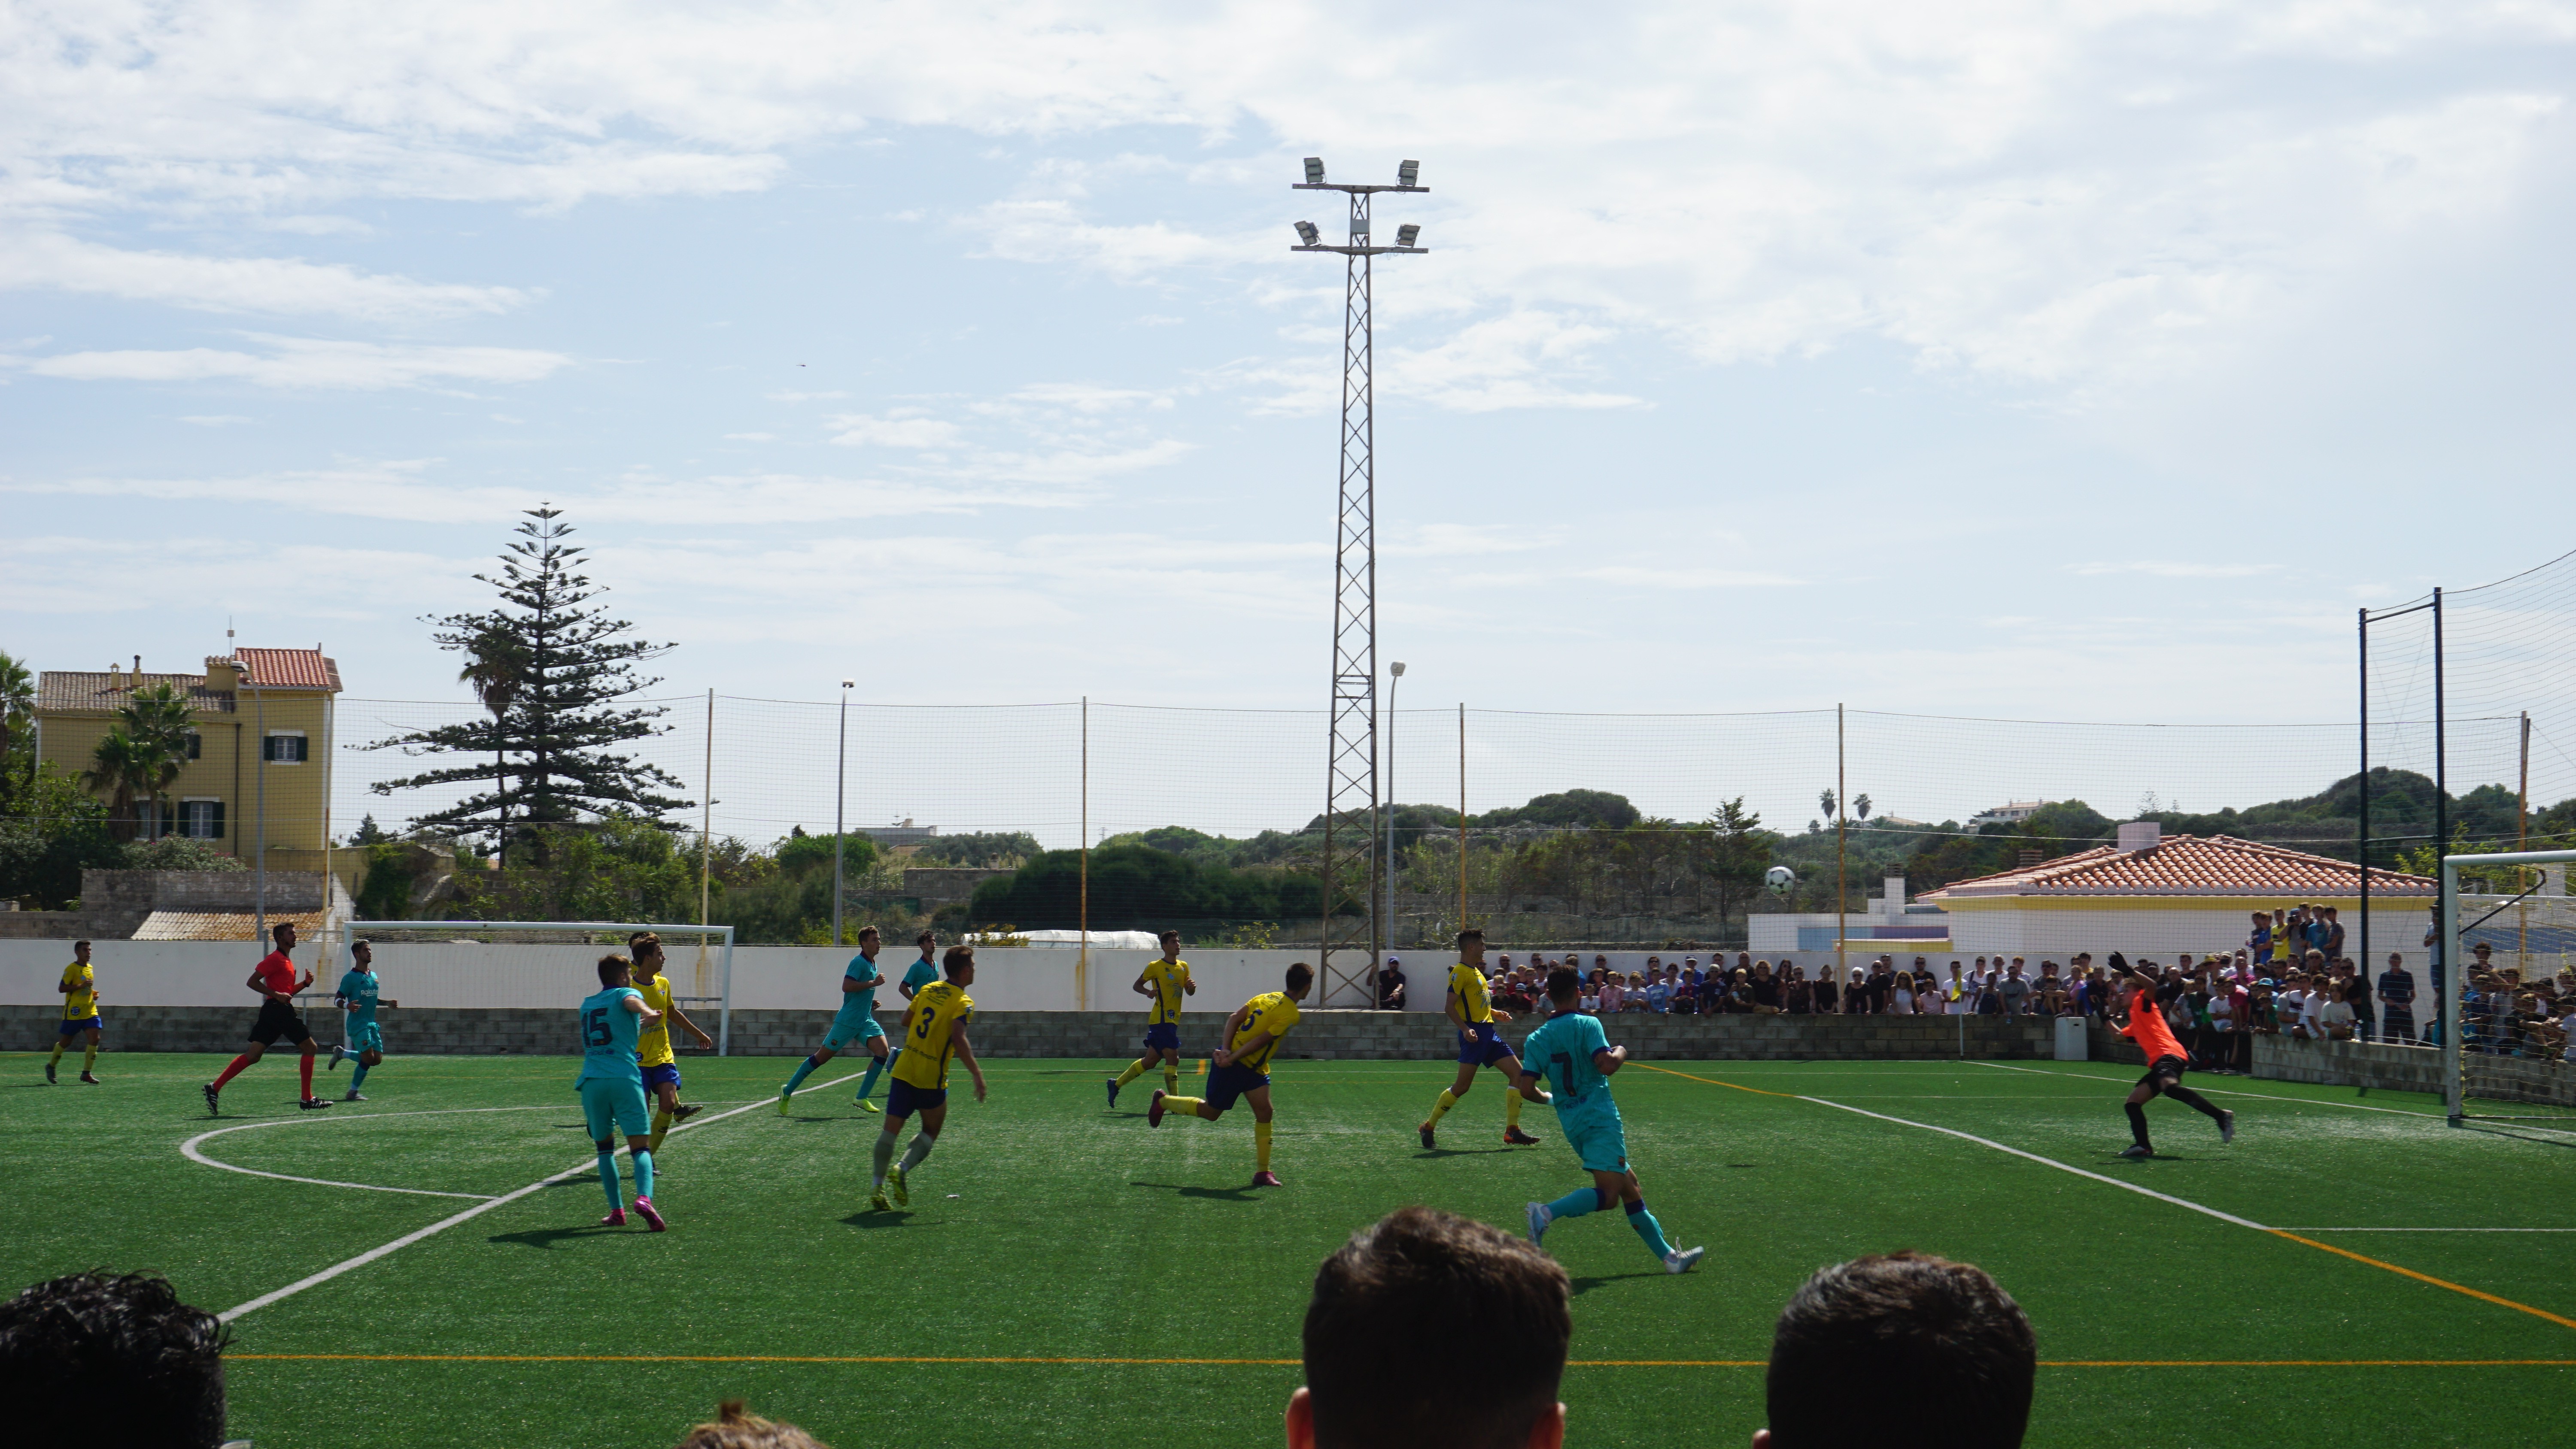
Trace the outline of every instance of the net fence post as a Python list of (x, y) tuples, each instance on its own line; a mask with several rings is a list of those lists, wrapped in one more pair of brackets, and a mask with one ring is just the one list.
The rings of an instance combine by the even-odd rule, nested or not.
[(2456, 859), (2443, 855), (2439, 867), (2437, 942), (2441, 949), (2445, 985), (2439, 996), (2442, 1017), (2443, 1091), (2448, 1126), (2460, 1127), (2463, 1120), (2463, 1077), (2459, 1026), (2463, 1013), (2459, 1010), (2458, 998), (2467, 974), (2456, 969), (2459, 947)]
[(729, 1055), (732, 974), (735, 928), (729, 925), (724, 928), (721, 968), (722, 996), (719, 1010), (718, 1057)]

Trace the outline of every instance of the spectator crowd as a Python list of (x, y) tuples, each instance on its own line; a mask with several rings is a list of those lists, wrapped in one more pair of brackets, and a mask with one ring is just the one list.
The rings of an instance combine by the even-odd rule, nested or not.
[[(1649, 955), (1641, 971), (1614, 970), (1606, 956), (1568, 953), (1501, 953), (1486, 967), (1493, 1004), (1515, 1013), (1542, 1010), (1547, 971), (1563, 965), (1583, 974), (1580, 1010), (1597, 1014), (1955, 1015), (2077, 1017), (2105, 1024), (2124, 1009), (2126, 994), (2087, 951), (2065, 961), (1998, 955), (1948, 960), (1944, 973), (1919, 954), (1907, 965), (1886, 954), (1838, 974), (1829, 962), (1810, 970), (1792, 957), (1682, 955), (1676, 962)], [(2136, 968), (2183, 988), (2166, 1010), (2168, 1023), (2204, 1071), (2250, 1072), (2253, 1037), (2271, 1035), (2303, 1040), (2439, 1045), (2439, 1010), (2397, 952), (2374, 980), (2345, 951), (2345, 931), (2332, 907), (2302, 905), (2282, 911), (2255, 912), (2248, 938), (2224, 951), (2139, 959)], [(2479, 943), (2469, 967), (2460, 1017), (2462, 1043), (2473, 1052), (2576, 1062), (2576, 972), (2531, 975), (2492, 963), (2490, 947)], [(1382, 1004), (1401, 1005), (1401, 972), (1393, 960), (1380, 976)]]

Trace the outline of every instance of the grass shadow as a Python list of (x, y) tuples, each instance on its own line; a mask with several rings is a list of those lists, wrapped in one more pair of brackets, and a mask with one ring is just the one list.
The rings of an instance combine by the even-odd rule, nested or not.
[(579, 1226), (531, 1230), (491, 1235), (486, 1241), (495, 1244), (514, 1244), (549, 1250), (559, 1241), (631, 1232), (636, 1229), (592, 1223)]
[(1164, 1184), (1131, 1180), (1131, 1186), (1156, 1190), (1169, 1191), (1186, 1198), (1234, 1202), (1249, 1202), (1257, 1199), (1258, 1190), (1249, 1186), (1233, 1188), (1215, 1188), (1193, 1185)]
[(2564, 1148), (2576, 1148), (2576, 1138), (2556, 1134), (2546, 1135), (2534, 1135), (2530, 1129), (2518, 1130), (2496, 1126), (2487, 1126), (2464, 1122), (2461, 1128), (2480, 1133)]
[(881, 1230), (905, 1227), (915, 1215), (910, 1209), (898, 1209), (882, 1212), (865, 1208), (841, 1220), (847, 1225), (866, 1230)]
[(1671, 1275), (1658, 1271), (1576, 1277), (1569, 1280), (1571, 1296), (1579, 1296), (1597, 1287), (1614, 1282)]
[(1416, 1151), (1413, 1155), (1416, 1160), (1436, 1160), (1461, 1156), (1510, 1154), (1517, 1149), (1505, 1145), (1483, 1149), (1437, 1148)]

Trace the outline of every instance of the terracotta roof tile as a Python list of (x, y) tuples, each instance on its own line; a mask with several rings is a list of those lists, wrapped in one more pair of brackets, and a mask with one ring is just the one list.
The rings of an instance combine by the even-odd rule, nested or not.
[(44, 671), (39, 674), (37, 705), (43, 711), (80, 710), (112, 710), (125, 704), (134, 688), (169, 683), (186, 695), (194, 709), (210, 712), (230, 712), (235, 708), (232, 694), (207, 689), (203, 674), (142, 673), (118, 672)]
[(244, 666), (251, 682), (273, 688), (311, 688), (338, 691), (342, 687), (336, 661), (325, 656), (319, 649), (261, 648), (237, 649), (237, 656)]
[[(2224, 835), (2201, 837), (2182, 835), (2163, 838), (2156, 847), (2132, 852), (2104, 845), (2022, 868), (1957, 882), (1921, 897), (1929, 901), (1988, 896), (2167, 896), (2212, 895), (2273, 897), (2288, 903), (2358, 894), (2360, 877), (2353, 863)], [(2438, 887), (2432, 878), (2372, 868), (2369, 887), (2373, 896), (2430, 896)]]
[[(252, 912), (197, 912), (156, 910), (137, 928), (131, 940), (257, 941), (258, 916)], [(296, 925), (300, 935), (309, 941), (321, 931), (325, 912), (313, 911), (271, 911), (267, 918), (270, 925), (286, 922)]]

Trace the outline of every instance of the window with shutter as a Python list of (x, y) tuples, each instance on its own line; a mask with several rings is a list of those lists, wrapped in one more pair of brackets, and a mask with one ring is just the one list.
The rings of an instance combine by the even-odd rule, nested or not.
[(187, 743), (186, 758), (193, 761), (202, 758), (202, 736), (198, 731), (191, 729), (186, 736)]
[(306, 760), (306, 740), (302, 734), (273, 733), (266, 738), (263, 757), (274, 763), (300, 763)]

